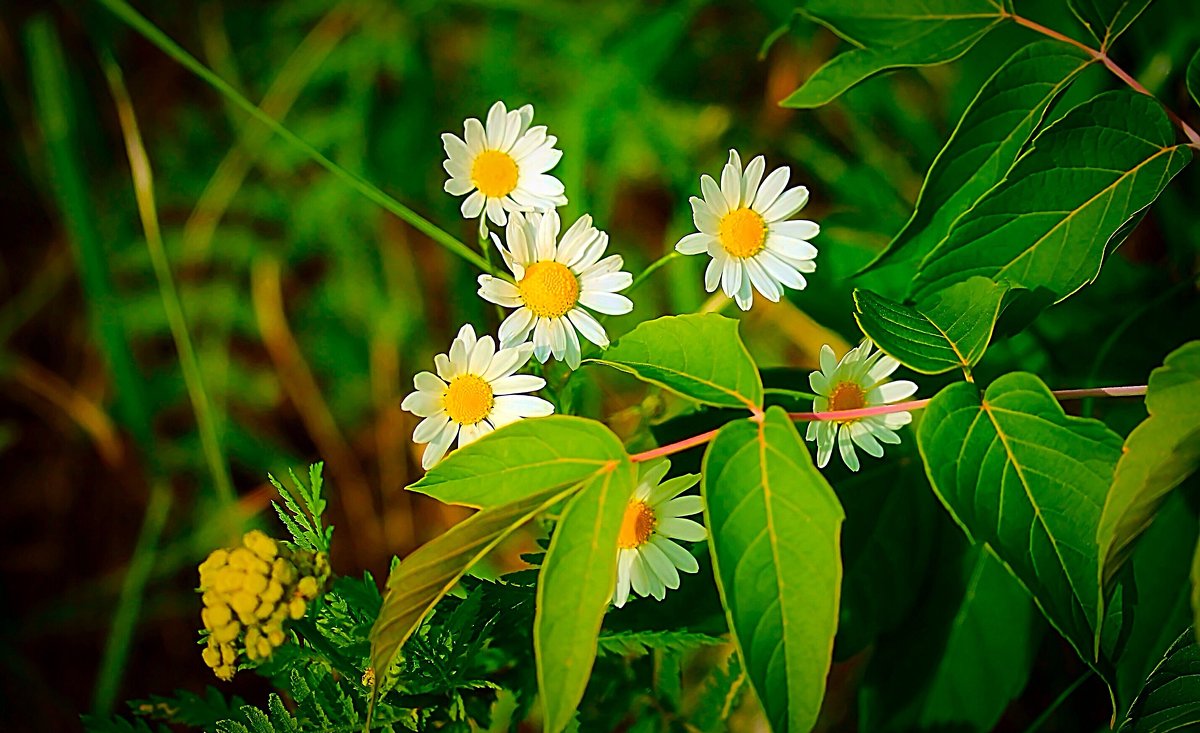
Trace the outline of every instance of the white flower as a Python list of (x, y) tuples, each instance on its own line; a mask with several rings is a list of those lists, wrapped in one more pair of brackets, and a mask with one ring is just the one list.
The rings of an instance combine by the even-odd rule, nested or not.
[[(810, 373), (809, 382), (817, 396), (812, 407), (815, 412), (833, 412), (879, 406), (906, 399), (916, 392), (917, 384), (906, 380), (892, 382), (887, 379), (899, 366), (899, 362), (880, 351), (872, 354), (873, 343), (866, 340), (850, 351), (837, 363), (831, 346), (823, 345), (820, 354), (820, 371)], [(861, 466), (855, 450), (856, 444), (873, 457), (882, 457), (884, 452), (881, 443), (898, 444), (902, 441), (895, 431), (911, 422), (911, 413), (906, 411), (844, 420), (824, 420), (810, 422), (805, 439), (817, 442), (819, 468), (828, 465), (836, 440), (843, 463), (854, 472)]]
[(626, 509), (618, 540), (618, 577), (612, 603), (619, 608), (626, 603), (632, 591), (642, 597), (650, 596), (663, 601), (667, 589), (677, 589), (681, 581), (677, 569), (687, 573), (697, 573), (698, 563), (691, 554), (672, 539), (694, 542), (705, 540), (708, 533), (703, 525), (683, 517), (700, 513), (704, 507), (699, 495), (677, 496), (700, 481), (700, 476), (695, 474), (681, 475), (660, 484), (670, 467), (669, 460), (641, 465), (639, 483)]
[(530, 104), (510, 112), (499, 100), (489, 110), (485, 127), (476, 117), (464, 122), (464, 139), (447, 132), (441, 136), (448, 159), (442, 164), (451, 177), (445, 184), (445, 190), (456, 197), (470, 193), (460, 207), (465, 218), (480, 217), (481, 235), (486, 229), (482, 214), (500, 227), (506, 223), (506, 212), (551, 210), (567, 203), (562, 182), (545, 172), (556, 166), (563, 153), (554, 147), (558, 138), (547, 134), (546, 126), (530, 127), (534, 112)]
[(729, 160), (722, 170), (720, 185), (706, 174), (701, 177), (703, 199), (691, 196), (694, 222), (699, 232), (684, 236), (674, 248), (685, 256), (706, 252), (712, 257), (705, 274), (705, 290), (713, 293), (719, 282), (725, 294), (735, 300), (741, 309), (748, 310), (753, 302), (752, 287), (769, 300), (777, 303), (783, 295), (783, 288), (804, 289), (808, 283), (801, 273), (815, 272), (817, 249), (808, 241), (819, 233), (819, 225), (807, 220), (785, 221), (803, 208), (808, 199), (808, 190), (801, 185), (784, 191), (791, 175), (787, 167), (776, 168), (764, 181), (765, 158), (756, 156), (743, 171), (739, 154), (731, 149)]
[(555, 409), (546, 400), (523, 393), (533, 392), (546, 386), (541, 377), (514, 373), (529, 361), (534, 346), (527, 343), (497, 350), (492, 336), (477, 337), (470, 324), (461, 328), (447, 355), (439, 354), (434, 358), (437, 375), (427, 371), (416, 374), (413, 381), (416, 390), (403, 400), (401, 408), (423, 418), (412, 435), (415, 443), (429, 443), (422, 458), (422, 466), (428, 470), (442, 458), (457, 436), (459, 448), (498, 428), (522, 418), (550, 415)]
[(590, 215), (581, 216), (559, 239), (560, 216), (553, 210), (542, 214), (512, 214), (506, 229), (507, 249), (493, 233), (493, 240), (515, 278), (515, 284), (486, 274), (479, 276), (479, 293), (484, 299), (504, 307), (517, 309), (501, 323), (498, 333), (502, 346), (521, 343), (533, 332), (534, 355), (544, 364), (551, 355), (576, 369), (581, 361), (581, 349), (577, 332), (601, 348), (607, 347), (609, 340), (603, 327), (584, 307), (606, 314), (619, 315), (630, 312), (634, 306), (628, 298), (615, 292), (632, 285), (632, 274), (620, 271), (624, 258), (615, 254), (600, 260), (607, 247), (608, 235), (594, 227)]

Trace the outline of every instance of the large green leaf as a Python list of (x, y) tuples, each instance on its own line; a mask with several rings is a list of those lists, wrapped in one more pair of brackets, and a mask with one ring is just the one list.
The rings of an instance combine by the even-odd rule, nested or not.
[(534, 633), (534, 642), (538, 681), (544, 712), (544, 729), (550, 733), (562, 731), (572, 719), (586, 688), (597, 650), (598, 635), (616, 583), (618, 538), (624, 514), (637, 480), (636, 468), (627, 460), (610, 470), (593, 477), (567, 505), (555, 531), (539, 575)]
[(1134, 546), (1130, 559), (1117, 574), (1111, 596), (1105, 604), (1105, 626), (1102, 639), (1102, 651), (1115, 669), (1118, 711), (1126, 711), (1147, 677), (1180, 632), (1191, 624), (1189, 568), (1185, 559), (1195, 547), (1200, 525), (1181, 492), (1175, 492), (1162, 507), (1156, 520)]
[(739, 653), (774, 732), (805, 732), (814, 726), (824, 693), (837, 623), (842, 570), (838, 539), (844, 514), (833, 491), (816, 468), (794, 425), (781, 408), (771, 407), (761, 421), (738, 420), (723, 426), (705, 454), (702, 490), (717, 581)]
[(960, 536), (944, 538), (930, 584), (922, 587), (926, 599), (909, 623), (883, 639), (873, 652), (866, 672), (860, 704), (860, 729), (886, 733), (890, 731), (930, 730), (987, 731), (993, 728), (1010, 702), (1022, 692), (1031, 671), (1041, 627), (1029, 595), (998, 560), (980, 546), (969, 547), (959, 558), (947, 554), (966, 542)]
[(1100, 44), (1102, 50), (1106, 50), (1139, 16), (1151, 4), (1152, 0), (1069, 0), (1068, 4), (1071, 10)]
[(1056, 41), (1042, 41), (1025, 46), (1005, 62), (981, 89), (963, 115), (953, 133), (930, 167), (911, 218), (878, 257), (865, 270), (887, 264), (919, 262), (949, 231), (954, 220), (968, 210), (1007, 173), (1042, 119), (1048, 106), (1094, 58), (1082, 50)]
[(855, 289), (856, 320), (863, 332), (885, 352), (913, 370), (927, 374), (936, 374), (960, 367), (968, 371), (984, 354), (1000, 311), (1001, 303), (1008, 287), (983, 277), (975, 277), (935, 294), (912, 308), (866, 290)]
[(738, 334), (736, 321), (717, 314), (690, 314), (664, 317), (643, 323), (614, 343), (601, 358), (591, 360), (626, 372), (638, 378), (699, 402), (716, 406), (757, 409), (761, 407), (763, 394), (761, 380), (754, 362)]
[(1186, 85), (1193, 102), (1200, 107), (1200, 49), (1193, 56), (1187, 67), (1186, 76)]
[(1100, 576), (1106, 590), (1129, 554), (1132, 544), (1150, 524), (1165, 496), (1200, 465), (1200, 341), (1193, 341), (1176, 350), (1150, 376), (1146, 400), (1149, 417), (1132, 431), (1128, 437), (1107, 496), (1098, 532), (1102, 563)]
[(1174, 642), (1164, 658), (1150, 676), (1120, 729), (1121, 733), (1166, 733), (1170, 731), (1194, 730), (1200, 723), (1200, 649), (1192, 629), (1188, 629)]
[(1106, 252), (1116, 247), (1131, 230), (1130, 226), (1192, 157), (1188, 147), (1175, 144), (1175, 132), (1160, 104), (1146, 95), (1115, 90), (1098, 96), (1074, 108), (1035, 139), (1032, 150), (1016, 163), (1007, 177), (955, 223), (949, 233), (922, 262), (911, 290), (919, 299), (977, 274), (1063, 299), (1097, 277)]
[(987, 0), (898, 0), (894, 3), (875, 0), (807, 0), (798, 10), (802, 15), (829, 28), (857, 47), (835, 57), (820, 68), (797, 90), (781, 102), (783, 107), (808, 108), (821, 106), (836, 98), (848, 89), (876, 73), (893, 68), (934, 65), (950, 61), (959, 57), (1005, 19), (1000, 3)]
[(482, 510), (416, 550), (394, 568), (389, 578), (383, 605), (371, 631), (371, 665), (382, 679), (405, 642), (418, 627), (426, 614), (457, 583), (464, 573), (516, 529), (570, 494), (576, 487), (541, 492), (511, 503)]
[(1034, 375), (1013, 372), (993, 382), (982, 397), (974, 384), (960, 383), (946, 388), (931, 401), (918, 431), (918, 443), (932, 485), (951, 513), (975, 542), (988, 545), (1030, 591), (1049, 620), (1090, 664), (1096, 661), (1101, 602), (1097, 576), (1098, 552), (1096, 536), (1103, 501), (1120, 453), (1121, 439), (1098, 421), (1067, 416), (1045, 385)]
[(470, 445), (452, 452), (408, 489), (431, 496), (447, 503), (476, 507), (489, 507), (507, 504), (548, 489), (581, 482), (626, 460), (626, 453), (621, 442), (607, 427), (596, 421), (573, 416), (553, 415), (546, 417), (519, 421), (492, 432)]

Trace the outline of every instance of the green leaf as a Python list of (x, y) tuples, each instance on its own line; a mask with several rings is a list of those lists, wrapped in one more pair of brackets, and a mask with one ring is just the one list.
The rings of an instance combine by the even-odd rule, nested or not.
[(953, 60), (964, 54), (1004, 19), (1000, 3), (987, 0), (901, 0), (883, 3), (872, 0), (808, 0), (797, 10), (804, 16), (829, 28), (857, 47), (835, 57), (820, 68), (797, 90), (781, 102), (781, 106), (796, 108), (819, 107), (835, 99), (848, 89), (876, 73), (894, 68), (935, 65)]
[(371, 666), (382, 680), (403, 645), (420, 624), (428, 611), (454, 586), (467, 570), (516, 529), (570, 494), (575, 487), (540, 492), (511, 503), (484, 509), (456, 525), (440, 536), (420, 547), (395, 566), (389, 577), (387, 592), (378, 617), (371, 630)]
[(1073, 14), (1078, 18), (1088, 31), (1101, 44), (1101, 50), (1107, 50), (1111, 45), (1141, 14), (1151, 4), (1152, 0), (1069, 0), (1068, 4)]
[(1193, 56), (1187, 67), (1186, 76), (1186, 85), (1190, 95), (1196, 105), (1200, 107), (1200, 49)]
[(601, 655), (632, 656), (644, 656), (654, 650), (675, 651), (692, 651), (704, 647), (724, 644), (728, 642), (726, 638), (705, 633), (682, 630), (630, 630), (626, 631), (605, 631), (599, 636), (598, 650)]
[(431, 496), (446, 503), (485, 508), (507, 504), (553, 488), (584, 481), (604, 470), (610, 470), (627, 457), (619, 439), (601, 423), (580, 417), (553, 415), (546, 417), (519, 421), (499, 429), (468, 445), (451, 453), (408, 489)]
[(1117, 685), (1118, 711), (1127, 710), (1153, 668), (1158, 663), (1178, 634), (1192, 623), (1188, 564), (1182, 561), (1195, 547), (1200, 527), (1182, 492), (1175, 492), (1162, 507), (1156, 520), (1135, 545), (1131, 557), (1118, 574), (1111, 597), (1106, 604), (1103, 653), (1114, 662)]
[(996, 283), (984, 277), (974, 277), (935, 294), (912, 308), (859, 288), (854, 291), (855, 317), (862, 331), (886, 353), (915, 371), (926, 374), (936, 374), (958, 368), (968, 371), (981, 359), (991, 337), (1008, 285)]
[(933, 398), (918, 429), (918, 444), (932, 485), (957, 522), (976, 543), (986, 544), (1030, 591), (1045, 615), (1089, 665), (1096, 663), (1101, 602), (1097, 577), (1098, 555), (1096, 536), (1103, 501), (1120, 453), (1121, 439), (1098, 421), (1068, 416), (1038, 377), (1025, 373), (1010, 373), (995, 381), (981, 398), (977, 386), (965, 382), (952, 385)]
[(1121, 733), (1163, 733), (1193, 729), (1192, 726), (1200, 725), (1200, 649), (1193, 630), (1189, 628), (1174, 642), (1164, 658), (1150, 676), (1120, 729)]
[(1043, 118), (1047, 108), (1093, 59), (1082, 50), (1056, 41), (1042, 41), (1025, 46), (1006, 61), (984, 85), (963, 115), (953, 133), (932, 164), (927, 174), (911, 218), (883, 251), (864, 271), (888, 264), (919, 262), (944, 238), (957, 218), (972, 207), (997, 183), (1003, 179)]
[(839, 548), (840, 529), (844, 514), (835, 494), (816, 468), (794, 425), (781, 408), (771, 407), (761, 421), (738, 420), (723, 426), (710, 446), (704, 460), (702, 492), (716, 577), (735, 643), (774, 731), (808, 731), (814, 726), (824, 693), (837, 623), (842, 570)]
[(1163, 366), (1154, 370), (1150, 376), (1146, 399), (1149, 417), (1129, 434), (1105, 502), (1098, 533), (1102, 562), (1100, 575), (1104, 588), (1108, 589), (1136, 540), (1150, 524), (1166, 495), (1200, 466), (1200, 341), (1192, 341), (1167, 356)]
[(543, 705), (545, 729), (551, 733), (563, 730), (577, 710), (587, 685), (597, 650), (597, 639), (616, 584), (618, 539), (624, 515), (637, 480), (637, 469), (626, 459), (613, 469), (595, 476), (568, 503), (555, 531), (539, 575), (534, 633), (534, 644), (539, 688)]
[(664, 317), (643, 323), (621, 338), (604, 352), (603, 358), (589, 360), (616, 368), (640, 379), (701, 403), (722, 407), (747, 408), (754, 410), (761, 408), (763, 396), (761, 380), (754, 362), (738, 334), (738, 322), (717, 314), (690, 314)]
[(1032, 150), (1021, 158), (1005, 179), (955, 222), (949, 233), (922, 262), (911, 291), (919, 299), (977, 274), (1032, 290), (1045, 290), (1060, 301), (1097, 277), (1106, 252), (1114, 249), (1132, 229), (1131, 225), (1192, 157), (1188, 147), (1175, 144), (1175, 132), (1160, 104), (1149, 96), (1116, 90), (1098, 96), (1074, 108), (1035, 139)]
[(945, 537), (931, 584), (923, 586), (927, 598), (909, 623), (877, 644), (867, 668), (860, 705), (860, 729), (880, 732), (922, 730), (991, 731), (1011, 701), (1019, 696), (1029, 678), (1039, 638), (1036, 613), (1028, 594), (997, 559), (980, 546), (971, 547), (957, 559), (946, 554), (965, 543), (961, 537)]

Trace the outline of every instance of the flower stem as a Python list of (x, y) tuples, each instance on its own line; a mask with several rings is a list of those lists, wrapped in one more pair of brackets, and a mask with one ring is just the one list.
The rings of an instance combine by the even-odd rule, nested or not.
[(631, 292), (636, 289), (654, 273), (662, 267), (681, 256), (677, 251), (672, 250), (652, 263), (637, 276), (626, 292)]
[[(857, 419), (871, 416), (909, 411), (924, 408), (931, 402), (933, 398), (927, 398), (859, 409), (827, 412), (802, 412), (788, 413), (788, 417), (797, 422), (804, 422)], [(1129, 397), (1146, 395), (1147, 385), (1126, 386), (1056, 390), (1051, 392), (1059, 401), (1098, 397)], [(711, 441), (717, 434), (720, 428), (640, 453), (634, 454), (630, 457), (633, 462), (640, 462), (677, 453)]]

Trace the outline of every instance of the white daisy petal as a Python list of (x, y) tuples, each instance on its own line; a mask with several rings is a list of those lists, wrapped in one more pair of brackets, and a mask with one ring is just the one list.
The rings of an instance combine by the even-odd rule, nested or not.
[(704, 199), (708, 206), (712, 214), (719, 218), (727, 214), (730, 210), (730, 206), (720, 187), (714, 179), (706, 174), (701, 176), (701, 188)]
[(486, 148), (486, 136), (484, 128), (481, 122), (475, 118), (470, 118), (464, 121), (464, 138), (469, 154), (472, 158), (476, 156)]
[(474, 183), (467, 179), (461, 178), (452, 178), (446, 181), (443, 188), (446, 192), (456, 196), (464, 195), (473, 190), (475, 187)]
[(621, 315), (631, 312), (633, 308), (633, 302), (625, 296), (615, 293), (585, 291), (581, 293), (579, 301), (582, 305), (604, 314), (611, 315)]
[(502, 348), (524, 341), (533, 327), (535, 319), (533, 312), (528, 307), (521, 307), (503, 321), (498, 332)]
[(519, 414), (523, 417), (539, 417), (549, 415), (554, 412), (554, 406), (549, 402), (541, 398), (529, 395), (519, 394), (508, 394), (495, 397), (496, 406)]
[(623, 606), (628, 600), (630, 592), (630, 568), (636, 553), (629, 550), (621, 550), (618, 559), (618, 577), (616, 590), (613, 599), (613, 605), (619, 608)]
[(788, 221), (776, 222), (771, 225), (772, 232), (797, 240), (808, 240), (812, 239), (818, 235), (820, 231), (819, 225), (814, 222), (805, 220)]
[(710, 260), (705, 272), (704, 281), (706, 291), (711, 293), (715, 291), (720, 281), (722, 274), (726, 258), (723, 254)]
[(408, 394), (401, 404), (401, 409), (408, 411), (419, 417), (430, 417), (440, 413), (443, 409), (441, 396), (429, 392), (418, 391)]
[(771, 206), (761, 213), (765, 221), (772, 223), (786, 219), (793, 215), (805, 206), (809, 197), (809, 193), (806, 187), (800, 186), (788, 190), (781, 194)]
[(828, 377), (832, 377), (837, 365), (837, 359), (831, 347), (827, 343), (821, 347), (819, 359), (820, 359), (820, 367), (823, 373)]
[(757, 192), (765, 170), (765, 158), (761, 155), (754, 157), (746, 167), (742, 182), (741, 201), (743, 206), (750, 206)]
[(694, 196), (689, 199), (693, 212), (693, 221), (699, 231), (714, 236), (719, 234), (720, 218), (710, 207), (704, 200)]
[(685, 236), (676, 244), (674, 249), (682, 254), (689, 255), (701, 254), (707, 251), (709, 244), (712, 240), (712, 237), (703, 233), (697, 232)]
[(422, 467), (426, 470), (428, 470), (438, 463), (445, 454), (454, 440), (457, 436), (458, 432), (456, 424), (451, 424), (448, 429), (444, 430), (438, 438), (427, 445), (422, 458)]
[(721, 176), (720, 191), (729, 211), (739, 209), (741, 202), (741, 176), (740, 165), (734, 166), (732, 158), (737, 152), (731, 151), (731, 161), (724, 166)]
[(440, 434), (450, 421), (450, 417), (443, 413), (424, 418), (417, 426), (413, 434), (413, 441), (417, 443), (426, 443), (430, 442), (440, 435)]
[(694, 556), (678, 544), (661, 536), (655, 537), (651, 542), (664, 553), (679, 570), (688, 573), (696, 573), (699, 569), (698, 563)]
[[(871, 392), (878, 393), (878, 397), (871, 400), (873, 401), (886, 404), (899, 401), (907, 398), (914, 394), (917, 390), (918, 386), (913, 382), (905, 380), (885, 383)], [(871, 396), (869, 393), (868, 397), (870, 400)]]
[(774, 203), (787, 184), (790, 179), (790, 171), (786, 166), (778, 168), (766, 177), (759, 188), (758, 193), (750, 207), (761, 215)]
[(664, 516), (682, 517), (701, 513), (703, 510), (703, 503), (702, 498), (698, 495), (689, 495), (673, 499), (664, 505)]
[(896, 371), (900, 365), (899, 361), (890, 356), (885, 355), (868, 371), (868, 378), (874, 382), (878, 382), (886, 378)]
[(852, 471), (858, 471), (860, 467), (860, 463), (855, 450), (848, 426), (842, 426), (838, 431), (838, 446), (841, 457), (846, 466)]
[(809, 384), (814, 393), (821, 394), (828, 394), (829, 388), (828, 379), (820, 372), (812, 372), (809, 376)]
[(681, 539), (687, 541), (701, 541), (707, 538), (707, 533), (703, 525), (691, 520), (677, 517), (665, 517), (659, 522), (658, 529), (663, 535), (673, 539)]
[(439, 394), (446, 389), (447, 383), (443, 381), (433, 373), (426, 371), (415, 374), (413, 380), (414, 386), (417, 390)]
[(450, 360), (446, 354), (437, 354), (434, 358), (435, 366), (438, 376), (447, 382), (460, 374), (460, 369), (452, 364)]
[(869, 454), (877, 458), (882, 457), (884, 453), (883, 447), (875, 438), (867, 427), (860, 422), (853, 423), (848, 426), (850, 435), (854, 443), (856, 444)]
[(651, 541), (641, 547), (641, 552), (656, 575), (663, 583), (666, 589), (677, 589), (680, 585), (680, 577), (674, 565), (663, 551)]
[(623, 271), (598, 275), (592, 275), (580, 278), (580, 284), (584, 290), (590, 290), (614, 292), (627, 288), (633, 283), (633, 277), (631, 273)]
[(474, 219), (478, 217), (483, 210), (487, 200), (485, 196), (478, 191), (473, 191), (463, 202), (461, 206), (461, 212), (466, 219)]

